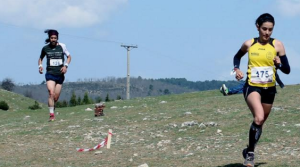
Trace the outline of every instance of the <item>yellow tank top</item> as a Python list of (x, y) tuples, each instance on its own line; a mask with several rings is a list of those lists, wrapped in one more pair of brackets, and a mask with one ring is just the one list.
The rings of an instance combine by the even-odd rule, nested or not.
[(259, 43), (258, 42), (258, 38), (253, 38), (252, 40), (252, 44), (248, 51), (248, 68), (247, 70), (248, 84), (252, 86), (261, 87), (271, 87), (275, 86), (276, 79), (275, 76), (276, 71), (273, 59), (274, 59), (277, 54), (277, 53), (274, 46), (275, 39), (271, 38), (270, 39), (269, 43), (263, 45)]

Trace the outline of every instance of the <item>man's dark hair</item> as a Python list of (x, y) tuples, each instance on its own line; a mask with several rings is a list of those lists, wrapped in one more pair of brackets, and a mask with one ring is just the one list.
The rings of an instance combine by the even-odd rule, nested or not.
[(57, 39), (59, 34), (57, 30), (53, 29), (47, 29), (43, 32), (48, 34), (48, 37), (45, 41), (46, 44), (50, 42), (50, 36), (55, 35), (57, 36)]

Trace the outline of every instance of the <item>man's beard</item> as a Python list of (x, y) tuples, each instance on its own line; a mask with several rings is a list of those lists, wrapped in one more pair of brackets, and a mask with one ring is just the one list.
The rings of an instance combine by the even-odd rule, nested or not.
[(57, 41), (53, 42), (50, 42), (51, 45), (56, 46), (57, 45)]

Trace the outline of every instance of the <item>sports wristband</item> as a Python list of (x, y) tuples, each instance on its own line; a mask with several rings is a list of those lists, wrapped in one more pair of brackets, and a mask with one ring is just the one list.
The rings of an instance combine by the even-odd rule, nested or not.
[(65, 63), (64, 67), (65, 66), (67, 69), (68, 67), (68, 63)]
[(43, 67), (41, 63), (38, 67), (41, 68), (39, 67)]

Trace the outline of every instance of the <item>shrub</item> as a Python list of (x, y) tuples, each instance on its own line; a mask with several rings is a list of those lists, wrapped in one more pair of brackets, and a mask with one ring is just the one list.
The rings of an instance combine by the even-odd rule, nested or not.
[(5, 78), (2, 82), (1, 87), (6, 90), (8, 91), (12, 91), (14, 89), (15, 85), (12, 79), (8, 78)]
[(85, 104), (91, 104), (90, 99), (87, 92), (85, 92), (84, 97), (82, 103)]
[(110, 102), (111, 101), (109, 97), (109, 96), (108, 92), (107, 95), (105, 99), (105, 102)]
[(36, 100), (34, 105), (27, 107), (32, 110), (41, 109), (41, 108), (38, 102)]
[(55, 103), (55, 107), (58, 108), (62, 108), (62, 102), (58, 101)]
[(0, 101), (0, 109), (4, 110), (8, 110), (9, 108), (8, 104), (4, 101)]
[(122, 97), (119, 95), (118, 94), (116, 99), (118, 100), (122, 100)]
[(72, 95), (69, 102), (69, 106), (72, 106), (70, 107), (75, 106), (77, 105), (76, 95), (74, 91), (73, 90)]
[(95, 102), (98, 103), (100, 103), (102, 100), (103, 99), (99, 96), (95, 98)]
[(57, 101), (55, 105), (56, 108), (59, 108), (68, 107), (68, 103), (65, 99), (64, 101)]

